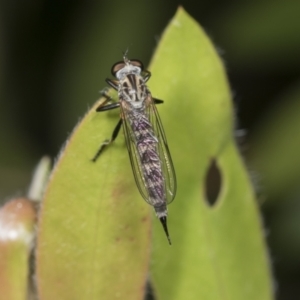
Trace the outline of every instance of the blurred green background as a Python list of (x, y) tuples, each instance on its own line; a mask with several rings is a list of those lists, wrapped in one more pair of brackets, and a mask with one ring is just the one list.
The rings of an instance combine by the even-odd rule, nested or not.
[(236, 111), (237, 137), (258, 194), (258, 199), (262, 212), (272, 265), (277, 299), (300, 299), (300, 54), (300, 1), (258, 0), (241, 2), (236, 0), (226, 1), (209, 0), (198, 1), (184, 0), (180, 2), (155, 0), (125, 1), (69, 1), (46, 0), (42, 1), (1, 1), (0, 6), (0, 197), (2, 202), (13, 196), (25, 194), (33, 168), (42, 155), (56, 157), (61, 147), (77, 122), (100, 95), (99, 91), (106, 86), (104, 79), (110, 76), (111, 65), (122, 58), (122, 52), (129, 48), (129, 58), (139, 58), (147, 66), (163, 30), (180, 4), (201, 24), (214, 42), (226, 65), (232, 89)]

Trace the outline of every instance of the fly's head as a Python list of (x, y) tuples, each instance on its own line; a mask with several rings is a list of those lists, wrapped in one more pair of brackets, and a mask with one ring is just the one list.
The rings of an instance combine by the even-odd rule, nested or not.
[(119, 96), (124, 100), (129, 103), (134, 108), (142, 108), (147, 97), (147, 88), (145, 84), (144, 79), (141, 74), (143, 71), (143, 64), (138, 60), (129, 60), (124, 56), (124, 61), (118, 62), (112, 66), (112, 75), (118, 79), (119, 83)]
[(120, 81), (124, 79), (127, 75), (131, 74), (135, 75), (140, 76), (144, 68), (142, 62), (138, 60), (134, 59), (135, 60), (130, 60), (126, 57), (124, 55), (124, 61), (122, 61), (115, 63), (112, 67), (111, 71), (112, 75), (118, 79)]

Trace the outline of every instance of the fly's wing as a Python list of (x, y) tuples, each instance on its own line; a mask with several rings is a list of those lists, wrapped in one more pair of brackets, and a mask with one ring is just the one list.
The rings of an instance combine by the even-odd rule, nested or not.
[[(165, 189), (166, 197), (166, 202), (169, 203), (174, 199), (176, 192), (176, 178), (174, 169), (172, 161), (168, 147), (166, 137), (155, 104), (151, 98), (145, 112), (148, 116), (150, 122), (151, 122), (154, 134), (158, 140), (158, 151), (162, 169), (164, 180)], [(123, 118), (123, 126), (126, 143), (134, 176), (137, 186), (143, 198), (150, 204), (153, 204), (148, 200), (150, 199), (146, 181), (145, 179), (141, 162), (134, 136), (134, 133), (131, 126), (129, 122), (130, 112), (128, 109), (126, 104), (121, 102), (121, 107)]]
[(130, 116), (130, 112), (127, 105), (125, 101), (121, 101), (120, 104), (122, 114), (123, 122), (122, 121), (125, 139), (130, 159), (132, 169), (136, 183), (140, 193), (145, 200), (150, 204), (149, 199), (149, 192), (147, 188), (146, 180), (145, 180), (139, 155), (135, 139), (135, 136), (129, 121)]
[(176, 194), (177, 185), (175, 172), (166, 137), (160, 117), (156, 107), (152, 98), (151, 99), (151, 103), (148, 107), (149, 113), (149, 119), (153, 126), (154, 133), (158, 140), (158, 148), (160, 160), (162, 165), (162, 169), (164, 176), (165, 183), (166, 199), (167, 204), (171, 203), (174, 199)]

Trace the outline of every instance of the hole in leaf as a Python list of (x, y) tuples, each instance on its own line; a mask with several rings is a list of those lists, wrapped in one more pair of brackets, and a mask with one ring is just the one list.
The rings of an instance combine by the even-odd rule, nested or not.
[(207, 202), (210, 206), (214, 206), (216, 204), (221, 188), (222, 182), (222, 178), (220, 170), (217, 164), (215, 159), (212, 159), (209, 167), (206, 174), (205, 183), (205, 193)]

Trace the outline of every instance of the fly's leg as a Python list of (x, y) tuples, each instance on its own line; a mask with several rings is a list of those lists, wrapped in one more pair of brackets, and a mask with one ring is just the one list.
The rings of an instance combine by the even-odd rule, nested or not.
[(121, 127), (122, 123), (122, 119), (120, 119), (115, 128), (112, 134), (111, 139), (107, 140), (104, 141), (96, 153), (92, 160), (93, 162), (97, 162), (96, 161), (106, 147), (110, 145), (116, 138), (117, 137)]
[(105, 105), (102, 104), (98, 107), (96, 109), (97, 112), (100, 112), (109, 110), (114, 109), (119, 107), (121, 105), (118, 103), (113, 103)]
[[(97, 162), (96, 161), (106, 147), (112, 143), (116, 138), (117, 137), (121, 127), (122, 123), (122, 119), (120, 119), (115, 128), (112, 134), (111, 139), (107, 140), (106, 140), (103, 142), (93, 158), (92, 159), (93, 162)], [(112, 99), (107, 93), (105, 89), (102, 93), (102, 96), (106, 98), (106, 101), (96, 108), (96, 111), (99, 112), (105, 111), (117, 108), (120, 106), (119, 102), (115, 103), (112, 103), (104, 105), (106, 103), (113, 100)]]
[(100, 92), (105, 99), (105, 101), (99, 105), (96, 109), (97, 112), (105, 111), (116, 108), (120, 106), (118, 102), (109, 104), (105, 104), (108, 102), (113, 100), (107, 93), (107, 89), (104, 90)]
[(164, 103), (164, 101), (156, 98), (153, 98), (155, 104), (160, 104)]
[(118, 90), (118, 87), (119, 81), (117, 80), (107, 78), (105, 81), (112, 87), (116, 90)]
[(144, 70), (142, 75), (144, 79), (145, 83), (146, 82), (150, 79), (151, 75), (151, 72), (147, 70)]

